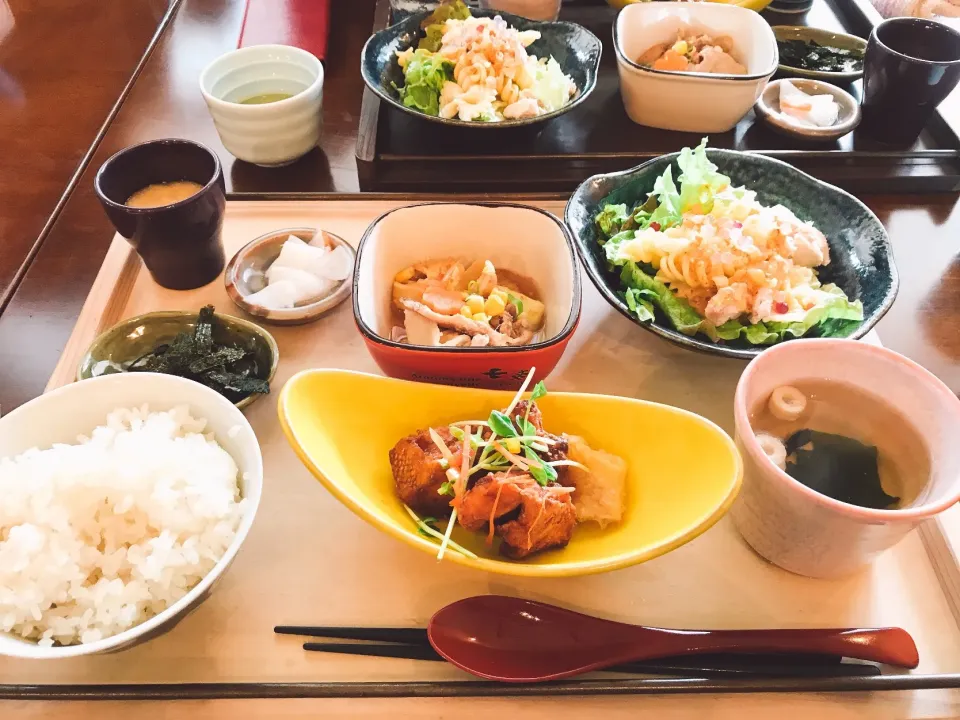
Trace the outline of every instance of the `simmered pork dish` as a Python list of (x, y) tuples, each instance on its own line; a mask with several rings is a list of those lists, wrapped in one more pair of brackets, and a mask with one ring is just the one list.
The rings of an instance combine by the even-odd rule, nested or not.
[(422, 346), (472, 347), (527, 345), (535, 340), (544, 326), (545, 309), (532, 282), (514, 273), (496, 267), (488, 260), (467, 261), (456, 258), (442, 258), (415, 264), (400, 271), (394, 279), (392, 298), (397, 321), (391, 332), (391, 340)]
[[(456, 522), (470, 532), (484, 533), (490, 546), (499, 538), (499, 553), (511, 559), (522, 559), (541, 551), (564, 547), (571, 541), (577, 522), (594, 522), (603, 527), (622, 520), (626, 489), (626, 463), (619, 457), (590, 447), (582, 438), (552, 434), (544, 429), (542, 413), (535, 400), (547, 393), (539, 382), (528, 400), (521, 400), (523, 389), (506, 409), (492, 411), (486, 420), (464, 421), (420, 430), (400, 440), (389, 454), (397, 495), (416, 517), (423, 532), (441, 540), (439, 558), (448, 545), (462, 551), (449, 539)], [(448, 518), (445, 528), (435, 526), (439, 518)]]
[(734, 57), (735, 51), (732, 39), (727, 36), (714, 37), (688, 28), (680, 31), (673, 42), (660, 44), (650, 47), (637, 59), (638, 63), (656, 70), (741, 75), (746, 74), (747, 68)]

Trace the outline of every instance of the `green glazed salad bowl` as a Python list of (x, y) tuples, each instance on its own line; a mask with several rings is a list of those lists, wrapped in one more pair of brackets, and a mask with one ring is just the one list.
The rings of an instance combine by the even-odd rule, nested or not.
[(408, 107), (401, 101), (398, 89), (406, 84), (404, 74), (398, 62), (397, 53), (417, 44), (423, 35), (420, 24), (431, 14), (427, 11), (412, 15), (370, 37), (361, 52), (361, 72), (366, 86), (383, 101), (399, 111), (445, 127), (484, 130), (540, 127), (548, 121), (572, 110), (586, 100), (596, 85), (602, 49), (601, 41), (586, 28), (570, 22), (540, 22), (503, 12), (470, 8), (473, 17), (501, 17), (511, 26), (521, 31), (536, 30), (542, 36), (528, 47), (529, 54), (541, 58), (552, 56), (556, 60), (564, 74), (568, 75), (576, 85), (576, 92), (567, 104), (554, 111), (537, 116), (493, 122), (469, 121), (426, 114), (415, 108)]
[[(729, 177), (731, 186), (742, 186), (757, 193), (756, 199), (765, 206), (784, 205), (802, 221), (811, 221), (826, 237), (830, 253), (830, 263), (816, 269), (820, 283), (837, 285), (849, 300), (862, 302), (863, 320), (846, 324), (842, 336), (856, 339), (865, 336), (890, 308), (897, 294), (899, 281), (888, 236), (877, 216), (853, 195), (817, 179), (782, 161), (761, 155), (727, 150), (707, 149), (707, 156), (720, 172)], [(614, 308), (644, 329), (682, 347), (723, 357), (749, 359), (761, 353), (769, 344), (752, 345), (745, 337), (732, 340), (712, 339), (703, 334), (688, 335), (676, 330), (658, 307), (652, 319), (642, 322), (629, 306), (620, 281), (620, 268), (610, 266), (600, 241), (603, 237), (596, 223), (597, 216), (605, 206), (624, 203), (630, 208), (642, 203), (653, 190), (655, 181), (671, 166), (675, 179), (680, 173), (677, 161), (679, 152), (656, 158), (630, 170), (590, 177), (578, 187), (566, 206), (565, 219), (573, 234), (579, 255), (589, 277), (605, 300)], [(806, 337), (818, 337), (815, 327)]]

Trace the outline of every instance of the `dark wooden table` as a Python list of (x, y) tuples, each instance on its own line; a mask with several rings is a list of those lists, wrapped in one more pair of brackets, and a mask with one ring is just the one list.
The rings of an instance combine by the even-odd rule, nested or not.
[[(355, 140), (363, 88), (357, 58), (372, 24), (374, 0), (337, 0), (333, 2), (332, 30), (326, 67), (324, 136), (320, 148), (288, 168), (265, 170), (234, 160), (221, 146), (197, 88), (198, 73), (210, 60), (236, 46), (242, 15), (242, 0), (180, 0), (180, 7), (152, 53), (72, 193), (40, 244), (39, 250), (0, 318), (0, 405), (5, 411), (41, 393), (68, 337), (113, 234), (94, 196), (91, 183), (97, 168), (111, 154), (130, 144), (159, 137), (186, 137), (206, 143), (221, 155), (229, 191), (246, 193), (319, 192), (357, 192)], [(902, 278), (900, 298), (878, 328), (884, 343), (924, 364), (960, 393), (960, 203), (957, 195), (916, 197), (864, 197), (890, 230)], [(24, 145), (34, 155), (54, 152), (49, 139), (37, 138)], [(39, 76), (26, 91), (42, 94), (56, 92)], [(5, 166), (0, 172), (0, 185), (17, 182)], [(85, 0), (45, 0), (48, 5), (78, 3)], [(45, 205), (51, 212), (57, 200), (50, 196)], [(40, 190), (26, 186), (22, 191), (33, 196)], [(0, 45), (0, 67), (5, 53)], [(17, 0), (25, 4), (43, 0)]]
[(44, 226), (143, 56), (169, 6), (169, 0), (129, 0), (103, 3), (98, 0), (0, 0), (0, 308), (43, 230)]

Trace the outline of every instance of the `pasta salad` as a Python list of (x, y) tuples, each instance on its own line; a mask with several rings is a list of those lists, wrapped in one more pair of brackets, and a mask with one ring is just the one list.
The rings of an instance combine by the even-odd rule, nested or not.
[(473, 17), (461, 0), (441, 6), (422, 23), (426, 34), (415, 49), (411, 47), (398, 53), (398, 62), (404, 74), (404, 85), (396, 88), (404, 105), (429, 115), (466, 121), (495, 122), (534, 117), (557, 110), (568, 103), (577, 90), (575, 83), (565, 74), (554, 58), (535, 58), (525, 49), (541, 37), (535, 30), (521, 31), (508, 25), (502, 17)]
[(630, 210), (626, 204), (606, 204), (595, 219), (608, 264), (619, 273), (622, 296), (631, 312), (642, 322), (652, 322), (658, 309), (678, 331), (688, 335), (703, 333), (715, 341), (741, 340), (753, 345), (765, 345), (808, 334), (847, 337), (863, 320), (862, 303), (850, 301), (837, 285), (820, 283), (816, 269), (831, 263), (827, 238), (810, 222), (804, 222), (783, 205), (766, 206), (759, 202), (754, 191), (734, 186), (706, 156), (706, 138), (696, 149), (684, 148), (676, 160), (681, 170), (678, 189), (669, 166), (657, 180), (648, 198)]

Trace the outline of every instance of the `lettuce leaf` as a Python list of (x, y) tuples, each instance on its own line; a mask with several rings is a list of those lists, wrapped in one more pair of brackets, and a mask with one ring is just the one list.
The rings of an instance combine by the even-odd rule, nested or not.
[(416, 50), (408, 61), (404, 69), (405, 83), (403, 87), (397, 88), (401, 102), (407, 107), (415, 108), (428, 115), (437, 116), (439, 112), (439, 97), (445, 82), (452, 79), (453, 63), (425, 50)]
[(668, 166), (664, 172), (655, 182), (651, 197), (655, 197), (658, 203), (656, 208), (647, 217), (637, 218), (640, 227), (648, 227), (654, 223), (658, 223), (660, 230), (680, 224), (682, 212), (681, 205), (681, 196), (674, 182), (672, 175), (672, 168)]
[[(626, 286), (628, 295), (633, 289), (634, 302), (645, 301), (650, 304), (643, 306), (644, 311), (651, 310), (651, 305), (660, 309), (678, 331), (693, 336), (699, 331), (710, 332), (713, 328), (707, 328), (708, 324), (687, 301), (677, 296), (664, 284), (645, 272), (635, 262), (629, 261), (624, 264), (621, 274), (621, 282)], [(637, 313), (641, 321), (648, 320)], [(627, 300), (628, 308), (631, 301)]]
[(596, 217), (595, 221), (599, 230), (606, 238), (610, 238), (619, 233), (624, 223), (630, 216), (626, 204), (607, 204)]
[(726, 340), (743, 339), (754, 345), (770, 345), (784, 340), (802, 337), (815, 328), (817, 337), (848, 337), (861, 323), (864, 316), (862, 303), (858, 301), (851, 302), (836, 285), (825, 285), (819, 289), (827, 295), (822, 303), (808, 311), (801, 321), (785, 322), (768, 321), (750, 325), (737, 319), (729, 321), (715, 329), (717, 337)]
[(718, 172), (717, 166), (708, 159), (706, 152), (707, 138), (703, 139), (695, 149), (683, 148), (678, 157), (677, 162), (681, 170), (678, 180), (680, 182), (679, 205), (681, 213), (692, 211), (705, 215), (712, 209), (714, 195), (730, 184), (730, 177)]
[(436, 53), (441, 47), (444, 28), (446, 21), (451, 19), (462, 20), (472, 17), (469, 8), (460, 0), (455, 0), (451, 2), (445, 2), (438, 6), (434, 12), (427, 16), (421, 24), (421, 28), (425, 31), (425, 37), (420, 40), (417, 48)]

